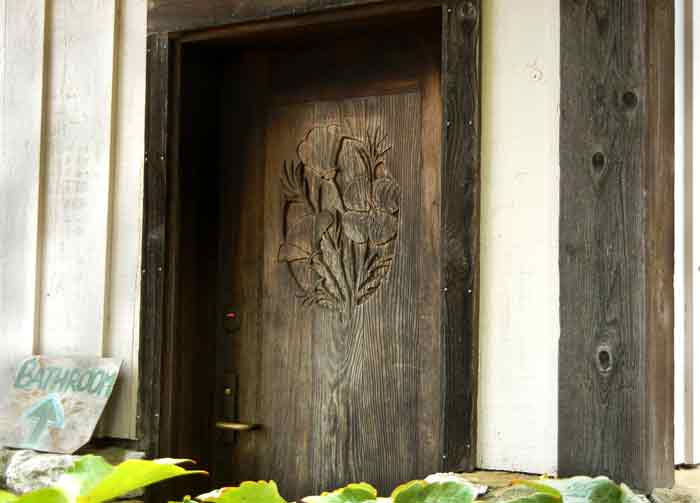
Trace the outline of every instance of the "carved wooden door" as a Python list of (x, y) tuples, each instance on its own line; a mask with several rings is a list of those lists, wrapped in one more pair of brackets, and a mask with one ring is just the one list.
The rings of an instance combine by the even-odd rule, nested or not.
[(226, 303), (239, 321), (230, 346), (221, 345), (229, 405), (219, 409), (235, 420), (260, 425), (259, 429), (236, 433), (221, 431), (216, 444), (218, 459), (231, 462), (233, 479), (276, 479), (285, 498), (297, 498), (354, 481), (368, 481), (387, 491), (397, 483), (438, 471), (441, 457), (440, 272), (439, 227), (442, 117), (440, 95), (439, 38), (419, 28), (375, 36), (365, 35), (292, 49), (249, 52), (236, 66), (231, 90), (233, 105), (224, 157), (228, 175), (222, 183), (236, 196), (225, 196), (223, 253)]

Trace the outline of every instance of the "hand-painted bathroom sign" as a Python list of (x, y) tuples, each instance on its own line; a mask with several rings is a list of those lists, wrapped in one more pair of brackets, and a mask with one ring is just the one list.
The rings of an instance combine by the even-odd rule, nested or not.
[(0, 418), (0, 444), (10, 447), (27, 448), (48, 452), (71, 453), (89, 441), (116, 382), (121, 361), (113, 359), (90, 357), (56, 357), (32, 356), (21, 361), (18, 365), (11, 388)]
[(24, 418), (34, 425), (28, 438), (24, 445), (31, 447), (37, 446), (43, 435), (47, 432), (49, 427), (63, 429), (65, 420), (64, 412), (59, 398), (55, 395), (50, 395), (40, 400), (25, 413)]

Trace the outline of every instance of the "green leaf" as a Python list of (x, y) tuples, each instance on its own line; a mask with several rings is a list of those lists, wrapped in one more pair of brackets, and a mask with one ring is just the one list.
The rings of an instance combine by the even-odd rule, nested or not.
[(243, 483), (237, 487), (224, 488), (198, 496), (196, 500), (215, 503), (288, 503), (279, 494), (277, 486), (274, 481), (267, 482), (263, 481), (255, 482), (249, 481)]
[(249, 502), (256, 503), (287, 503), (280, 495), (274, 481), (267, 482), (263, 481), (256, 482), (248, 481), (237, 487), (228, 487), (220, 489), (198, 496), (196, 500), (207, 502), (220, 503), (245, 503)]
[(626, 485), (623, 483), (619, 485), (622, 492), (621, 499), (621, 503), (646, 503), (646, 498), (641, 497), (635, 493)]
[(507, 503), (561, 503), (563, 499), (559, 496), (557, 496), (547, 493), (540, 492), (516, 498), (510, 499), (505, 498)]
[(434, 483), (430, 484), (424, 481), (414, 481), (402, 485), (396, 488), (392, 494), (392, 501), (395, 503), (471, 503), (474, 499), (474, 494), (472, 486), (456, 482)]
[(78, 499), (78, 503), (99, 503), (113, 499), (133, 491), (161, 481), (185, 475), (201, 474), (208, 475), (203, 471), (188, 471), (176, 465), (190, 460), (179, 459), (143, 460), (132, 459), (123, 462), (108, 472), (98, 480), (89, 478), (85, 483), (86, 492), (81, 492)]
[(365, 483), (354, 483), (329, 493), (325, 492), (318, 496), (312, 496), (302, 499), (303, 503), (360, 503), (376, 501), (377, 495), (377, 490), (369, 484)]
[(22, 495), (16, 500), (16, 503), (72, 503), (70, 497), (62, 490), (58, 488), (45, 488), (29, 492)]
[(103, 479), (112, 472), (114, 471), (115, 467), (107, 462), (101, 457), (93, 455), (87, 455), (78, 459), (59, 479), (56, 485), (57, 488), (61, 489), (75, 498), (79, 496), (84, 496)]
[(528, 486), (538, 491), (538, 493), (543, 493), (553, 497), (557, 500), (561, 502), (562, 496), (559, 490), (546, 483), (542, 482), (548, 479), (532, 480), (527, 480), (519, 479), (513, 481), (513, 485), (519, 484)]
[(10, 503), (16, 501), (19, 497), (13, 493), (6, 491), (4, 491), (0, 490), (0, 503)]
[[(519, 481), (519, 483), (527, 485), (539, 491), (539, 494), (546, 494), (553, 496), (560, 493), (563, 503), (638, 503), (642, 501), (626, 486), (619, 486), (606, 477), (599, 477), (593, 478), (580, 476), (566, 479), (542, 479), (535, 481)], [(529, 503), (526, 499), (532, 497), (525, 497), (514, 500), (509, 503)]]

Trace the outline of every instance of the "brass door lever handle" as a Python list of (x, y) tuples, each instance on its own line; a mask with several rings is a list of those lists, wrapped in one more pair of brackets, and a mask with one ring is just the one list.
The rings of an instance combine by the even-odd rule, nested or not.
[(238, 431), (249, 431), (254, 430), (259, 428), (260, 426), (256, 424), (251, 424), (234, 422), (224, 421), (217, 421), (215, 424), (216, 427), (220, 429)]

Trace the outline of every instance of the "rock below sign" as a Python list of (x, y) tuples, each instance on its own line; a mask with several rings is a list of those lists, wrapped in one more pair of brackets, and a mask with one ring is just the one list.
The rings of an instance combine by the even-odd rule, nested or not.
[(48, 452), (71, 453), (89, 441), (115, 384), (121, 361), (106, 358), (33, 356), (22, 360), (19, 364), (0, 418), (0, 441), (4, 446), (31, 449)]

